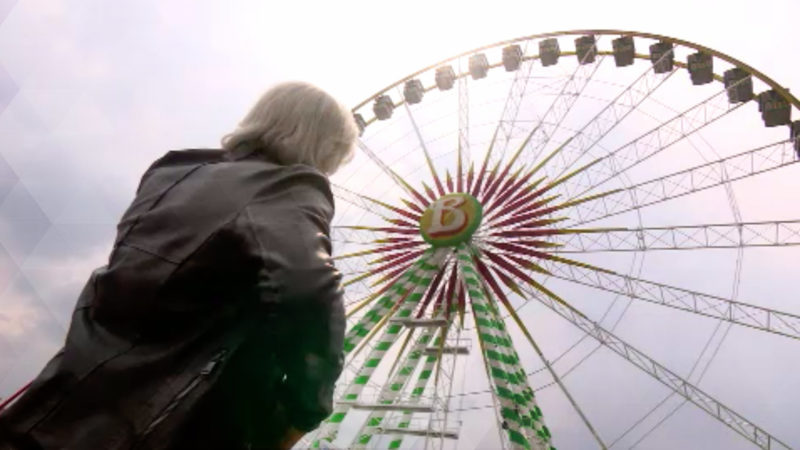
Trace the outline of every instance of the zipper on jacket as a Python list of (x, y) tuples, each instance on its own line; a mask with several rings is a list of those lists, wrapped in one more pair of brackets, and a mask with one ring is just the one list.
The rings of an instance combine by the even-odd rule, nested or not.
[(180, 403), (200, 382), (213, 373), (218, 366), (224, 359), (227, 353), (227, 349), (222, 349), (210, 359), (200, 371), (170, 402), (156, 419), (155, 418), (143, 433), (142, 438), (147, 435), (164, 420), (169, 416), (169, 415)]

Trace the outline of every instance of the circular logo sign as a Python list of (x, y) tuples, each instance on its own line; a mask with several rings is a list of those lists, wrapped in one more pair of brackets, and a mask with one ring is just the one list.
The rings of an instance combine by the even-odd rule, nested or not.
[(480, 224), (482, 219), (482, 206), (474, 197), (466, 193), (452, 193), (440, 197), (425, 210), (420, 220), (420, 231), (425, 241), (436, 247), (453, 246), (469, 240)]

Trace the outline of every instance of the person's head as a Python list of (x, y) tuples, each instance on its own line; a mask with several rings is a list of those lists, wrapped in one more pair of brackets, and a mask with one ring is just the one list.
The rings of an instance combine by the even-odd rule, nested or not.
[(355, 142), (359, 131), (351, 112), (327, 93), (313, 85), (303, 82), (285, 82), (272, 87), (262, 96), (233, 132), (222, 138), (223, 149), (230, 150), (242, 144), (254, 145), (273, 159), (282, 164), (291, 164), (300, 163), (310, 165), (329, 175), (334, 173), (340, 166), (352, 158)]

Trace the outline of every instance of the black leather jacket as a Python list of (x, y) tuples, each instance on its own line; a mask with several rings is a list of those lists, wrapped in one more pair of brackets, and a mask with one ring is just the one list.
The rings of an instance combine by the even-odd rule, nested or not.
[(120, 449), (269, 447), (288, 425), (310, 431), (332, 411), (333, 384), (342, 370), (342, 347), (345, 325), (340, 276), (332, 264), (329, 226), (333, 213), (333, 200), (326, 177), (305, 165), (282, 166), (266, 159), (260, 152), (240, 147), (229, 153), (218, 150), (174, 150), (155, 162), (144, 175), (134, 200), (120, 222), (114, 248), (107, 265), (94, 271), (77, 301), (64, 347), (53, 357), (22, 397), (0, 414), (0, 448)]

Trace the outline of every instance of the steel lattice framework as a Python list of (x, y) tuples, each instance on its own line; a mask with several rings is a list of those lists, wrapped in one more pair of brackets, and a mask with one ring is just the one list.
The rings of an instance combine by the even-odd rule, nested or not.
[[(800, 219), (742, 221), (733, 184), (795, 165), (800, 154), (800, 125), (788, 119), (800, 104), (788, 91), (755, 69), (722, 53), (682, 40), (644, 33), (593, 30), (550, 33), (504, 42), (462, 54), (415, 73), (390, 86), (353, 109), (364, 134), (358, 148), (382, 179), (385, 190), (375, 178), (358, 188), (346, 180), (331, 185), (339, 206), (350, 214), (331, 228), (331, 239), (341, 247), (334, 259), (344, 275), (350, 325), (345, 338), (346, 367), (333, 413), (308, 443), (323, 448), (348, 435), (347, 448), (402, 447), (422, 437), (427, 445), (443, 446), (462, 437), (452, 399), (460, 362), (476, 351), (483, 367), (462, 367), (471, 377), (483, 372), (491, 397), (499, 447), (521, 449), (553, 449), (558, 440), (547, 426), (553, 422), (537, 397), (519, 346), (526, 342), (600, 449), (612, 447), (591, 419), (557, 369), (534, 338), (518, 304), (538, 303), (739, 435), (763, 450), (791, 447), (698, 386), (700, 379), (680, 375), (620, 338), (613, 329), (590, 317), (558, 292), (555, 281), (592, 293), (665, 307), (724, 323), (800, 340), (800, 315), (737, 299), (743, 250), (757, 248), (793, 248), (800, 245)], [(590, 256), (671, 252), (677, 255), (729, 251), (734, 248), (738, 256), (732, 296), (714, 295), (607, 267), (605, 260)], [(714, 157), (698, 164), (667, 169), (653, 166), (653, 161), (694, 143), (718, 123), (740, 116), (750, 102), (757, 103), (766, 126), (787, 125), (789, 138), (766, 137), (748, 149), (711, 148)], [(736, 221), (644, 226), (640, 212), (682, 198), (723, 187)], [(642, 127), (637, 118), (651, 116), (657, 93), (686, 71), (694, 84), (709, 84), (698, 102), (662, 113), (655, 124)], [(604, 65), (631, 66), (634, 60), (647, 60), (642, 69), (602, 99), (593, 90)], [(505, 67), (505, 88), (497, 97), (496, 116), (488, 125), (475, 118), (494, 103), (476, 100), (488, 75)], [(436, 138), (426, 135), (426, 127), (437, 126), (446, 119), (428, 115), (420, 103), (429, 95), (456, 110), (451, 133)], [(537, 79), (539, 66), (550, 67), (567, 56), (577, 63), (557, 77)], [(649, 55), (633, 51), (633, 40), (652, 42)], [(390, 159), (386, 148), (408, 148), (402, 157)], [(559, 41), (576, 37), (574, 50), (559, 48)], [(587, 113), (579, 101), (592, 97), (596, 106)], [(769, 88), (764, 95), (753, 95), (754, 82)], [(500, 62), (490, 61), (485, 54), (502, 49)], [(476, 217), (481, 226), (467, 233), (467, 223)], [(713, 61), (728, 66), (724, 73), (714, 73)], [(620, 217), (638, 217), (633, 224), (618, 225)], [(421, 76), (429, 74), (435, 82), (426, 86)], [(623, 131), (634, 138), (609, 139)], [(538, 94), (536, 109), (526, 102)]]

